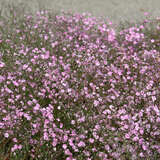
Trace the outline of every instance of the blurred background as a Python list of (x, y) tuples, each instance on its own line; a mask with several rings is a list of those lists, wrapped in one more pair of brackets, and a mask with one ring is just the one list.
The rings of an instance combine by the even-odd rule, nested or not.
[(0, 8), (4, 11), (0, 14), (6, 14), (6, 10), (4, 13), (7, 4), (11, 5), (12, 4), (22, 4), (23, 2), (23, 6), (28, 7), (29, 7), (31, 12), (33, 13), (37, 11), (39, 9), (51, 9), (56, 12), (62, 11), (62, 10), (66, 11), (70, 11), (74, 13), (78, 12), (79, 13), (84, 13), (82, 12), (90, 13), (94, 16), (97, 17), (101, 16), (106, 20), (110, 19), (109, 20), (113, 22), (113, 24), (118, 24), (125, 21), (136, 22), (145, 18), (144, 16), (144, 12), (149, 12), (151, 16), (156, 18), (156, 17), (160, 16), (160, 0), (0, 0)]

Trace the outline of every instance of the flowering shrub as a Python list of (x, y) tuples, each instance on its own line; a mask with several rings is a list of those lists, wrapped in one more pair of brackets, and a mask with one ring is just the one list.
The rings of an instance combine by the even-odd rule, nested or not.
[[(25, 15), (20, 19), (13, 18), (12, 23), (5, 21), (1, 24), (0, 40), (0, 66), (1, 70), (0, 75), (0, 128), (2, 155), (7, 157), (20, 159), (24, 158), (41, 159), (57, 159), (76, 160), (85, 159), (89, 160), (96, 159), (145, 159), (147, 158), (156, 159), (160, 158), (160, 85), (160, 71), (159, 73), (160, 64), (157, 58), (160, 54), (158, 45), (160, 30), (156, 29), (153, 35), (148, 36), (149, 31), (145, 24), (122, 30), (119, 34), (108, 24), (93, 17), (90, 17), (84, 14), (70, 14), (59, 16), (55, 16), (47, 11), (39, 11), (35, 19), (30, 15)], [(3, 30), (3, 26), (12, 26), (5, 30)]]

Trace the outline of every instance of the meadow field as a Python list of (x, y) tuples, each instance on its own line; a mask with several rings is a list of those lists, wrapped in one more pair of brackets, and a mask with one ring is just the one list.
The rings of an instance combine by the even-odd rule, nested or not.
[(160, 18), (148, 19), (138, 23), (125, 22), (124, 24), (120, 24), (117, 28), (111, 23), (84, 13), (84, 14), (65, 12), (60, 15), (49, 10), (40, 10), (34, 15), (30, 13), (24, 13), (22, 8), (19, 10), (12, 7), (7, 17), (0, 15), (0, 160), (156, 160), (160, 159)]

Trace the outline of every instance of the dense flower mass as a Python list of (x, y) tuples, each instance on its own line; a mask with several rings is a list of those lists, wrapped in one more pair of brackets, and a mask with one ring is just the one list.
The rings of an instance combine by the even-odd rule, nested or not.
[(104, 21), (86, 14), (71, 14), (55, 16), (48, 11), (40, 11), (34, 16), (27, 14), (18, 19), (16, 15), (12, 17), (12, 21), (0, 18), (0, 51), (0, 149), (2, 156), (11, 158), (16, 157), (20, 159), (24, 156), (29, 159), (54, 159), (78, 160), (82, 159), (91, 160), (97, 159), (108, 160), (114, 159), (118, 160), (129, 159), (133, 160), (140, 159), (160, 159), (160, 63), (159, 59), (160, 55), (160, 30), (158, 27), (158, 19), (154, 24), (157, 28), (153, 30), (149, 28), (150, 22), (135, 25), (127, 29), (123, 29), (118, 34), (109, 24)]

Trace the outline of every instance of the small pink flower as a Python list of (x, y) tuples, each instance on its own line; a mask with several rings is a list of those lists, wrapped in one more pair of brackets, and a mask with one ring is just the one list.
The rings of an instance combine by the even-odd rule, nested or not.
[(53, 114), (49, 113), (48, 116), (49, 120), (52, 121), (53, 121)]
[(111, 100), (112, 98), (114, 101), (115, 97), (116, 96), (111, 96)]
[(112, 74), (112, 72), (108, 72), (108, 75), (111, 76)]
[(147, 146), (143, 145), (142, 146), (143, 150), (147, 150)]
[(35, 104), (37, 105), (34, 107), (34, 110), (39, 110), (40, 109), (40, 105), (39, 104)]
[(29, 100), (27, 103), (28, 105), (32, 105), (32, 101)]
[(65, 154), (68, 155), (70, 155), (71, 157), (72, 154), (69, 150), (68, 148), (66, 151), (65, 149)]
[(127, 133), (125, 136), (126, 139), (129, 139), (130, 137), (129, 133), (128, 135)]
[(160, 118), (158, 117), (156, 121), (158, 124), (160, 122)]
[(140, 129), (140, 134), (142, 135), (144, 133), (143, 129)]
[(32, 70), (30, 67), (26, 70), (29, 72), (33, 71)]
[(105, 147), (106, 151), (110, 150), (110, 146), (109, 145), (105, 145)]
[(24, 116), (27, 120), (31, 120), (31, 117), (27, 114), (26, 113), (22, 115), (24, 115)]
[(95, 107), (96, 105), (97, 107), (99, 103), (96, 99), (94, 102)]
[(50, 45), (54, 48), (58, 43), (57, 41), (53, 43)]
[(61, 124), (60, 122), (60, 128), (64, 127), (63, 126), (62, 122)]
[(144, 157), (144, 154), (142, 152), (138, 155), (140, 155), (140, 157)]
[(134, 141), (138, 141), (139, 138), (138, 137), (134, 137), (133, 140)]
[(78, 147), (85, 147), (85, 143), (82, 141), (81, 140), (78, 144)]
[(44, 39), (47, 40), (48, 38), (48, 36), (45, 36)]
[(124, 125), (124, 128), (127, 129), (128, 129), (128, 125)]
[(157, 99), (156, 98), (155, 96), (152, 96), (152, 100), (153, 102)]
[(75, 124), (75, 120), (72, 120), (71, 123), (72, 124), (74, 125)]
[(13, 138), (13, 142), (17, 142), (16, 143), (18, 142), (16, 138)]
[(144, 12), (145, 17), (146, 16), (150, 14), (148, 12)]
[(44, 140), (49, 140), (48, 135), (45, 131), (43, 138), (44, 136)]
[(89, 141), (90, 143), (94, 143), (94, 139), (92, 138), (90, 138)]
[(66, 160), (76, 160), (74, 157), (73, 159), (71, 155), (70, 157), (67, 157)]
[(67, 145), (65, 144), (64, 143), (62, 147), (65, 149), (67, 148)]
[(121, 116), (121, 120), (125, 120), (128, 119), (128, 115), (123, 115), (125, 116)]
[(68, 136), (67, 135), (63, 135), (65, 136), (63, 137), (65, 142), (68, 140)]
[(135, 93), (137, 94), (135, 95), (140, 96), (140, 93), (138, 92)]
[(53, 139), (55, 140), (52, 142), (52, 144), (54, 147), (57, 145), (57, 139)]
[(3, 135), (7, 138), (10, 136), (8, 135), (10, 134), (6, 133)]
[(99, 127), (101, 126), (97, 125), (94, 127), (98, 130), (101, 128)]
[(18, 149), (22, 149), (22, 145), (20, 145), (19, 144)]
[(25, 64), (23, 66), (23, 70), (25, 70), (28, 66), (29, 65)]
[(99, 61), (96, 61), (95, 65), (96, 63), (96, 66), (98, 66), (100, 65)]
[(0, 84), (4, 79), (4, 77), (2, 76), (0, 76)]
[(0, 67), (4, 67), (5, 64), (2, 62), (0, 63)]
[(18, 149), (18, 145), (16, 143), (11, 149), (12, 153), (13, 152)]
[(9, 93), (12, 93), (12, 91), (8, 88), (6, 86), (5, 90)]

